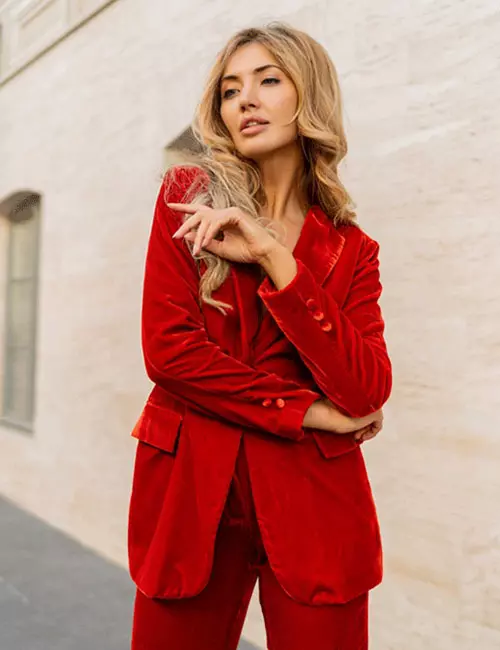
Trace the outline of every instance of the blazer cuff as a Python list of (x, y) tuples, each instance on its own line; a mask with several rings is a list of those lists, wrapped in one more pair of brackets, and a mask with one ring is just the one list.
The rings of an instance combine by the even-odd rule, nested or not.
[(269, 409), (274, 411), (276, 427), (276, 434), (298, 441), (305, 437), (303, 426), (304, 417), (311, 404), (320, 399), (321, 395), (313, 391), (305, 389), (299, 391), (291, 398), (281, 398), (265, 400), (265, 404)]
[(284, 287), (278, 291), (268, 276), (261, 283), (257, 292), (270, 311), (277, 315), (283, 315), (288, 314), (292, 315), (298, 311), (302, 311), (308, 300), (315, 294), (317, 287), (314, 279), (311, 273), (305, 266), (301, 260), (297, 259), (297, 272), (293, 279)]

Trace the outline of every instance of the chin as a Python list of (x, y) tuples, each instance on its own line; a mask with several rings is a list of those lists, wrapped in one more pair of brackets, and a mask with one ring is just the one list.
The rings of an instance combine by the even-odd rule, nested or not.
[(245, 157), (253, 160), (256, 162), (263, 160), (270, 157), (275, 153), (276, 149), (272, 148), (264, 147), (246, 147), (239, 150), (240, 154)]
[(297, 146), (296, 140), (289, 141), (288, 139), (283, 141), (277, 140), (271, 142), (268, 140), (259, 142), (257, 138), (255, 140), (238, 143), (237, 147), (239, 154), (256, 162), (260, 162), (273, 156), (280, 152), (285, 152)]
[(281, 147), (276, 145), (275, 143), (263, 142), (259, 143), (256, 141), (254, 142), (245, 142), (242, 146), (238, 146), (238, 150), (241, 155), (245, 157), (256, 161), (265, 159), (276, 153)]

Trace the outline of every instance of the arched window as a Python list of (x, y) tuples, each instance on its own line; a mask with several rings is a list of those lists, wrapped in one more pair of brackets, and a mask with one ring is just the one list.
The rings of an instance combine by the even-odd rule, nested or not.
[(7, 220), (6, 254), (7, 263), (4, 292), (5, 317), (3, 369), (3, 395), (1, 413), (1, 419), (12, 425), (31, 431), (33, 427), (34, 413), (35, 377), (38, 270), (39, 246), (40, 198), (36, 193), (23, 191), (15, 193), (0, 203), (0, 212)]

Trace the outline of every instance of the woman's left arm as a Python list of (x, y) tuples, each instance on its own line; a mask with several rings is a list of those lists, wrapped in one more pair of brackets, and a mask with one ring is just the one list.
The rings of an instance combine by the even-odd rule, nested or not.
[(310, 370), (318, 386), (328, 399), (352, 417), (362, 417), (381, 408), (389, 397), (392, 386), (392, 369), (384, 338), (384, 323), (378, 300), (382, 291), (379, 272), (378, 243), (364, 235), (348, 296), (341, 309), (332, 295), (316, 281), (312, 274), (300, 260), (296, 260), (290, 251), (278, 245), (261, 263), (268, 276), (259, 289), (259, 295), (280, 328), (299, 353), (303, 361)]

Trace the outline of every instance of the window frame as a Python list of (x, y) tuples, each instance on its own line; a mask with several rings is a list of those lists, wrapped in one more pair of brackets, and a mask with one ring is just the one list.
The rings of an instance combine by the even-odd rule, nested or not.
[[(38, 312), (40, 245), (41, 217), (41, 196), (35, 192), (24, 192), (22, 198), (19, 196), (7, 216), (8, 227), (5, 284), (4, 340), (2, 402), (0, 416), (0, 423), (33, 434), (36, 410), (36, 387)], [(33, 232), (34, 255), (31, 274), (28, 278), (32, 282), (31, 299), (31, 312), (33, 316), (30, 325), (29, 343), (27, 347), (29, 351), (29, 384), (27, 389), (28, 411), (28, 419), (24, 421), (18, 420), (7, 413), (9, 393), (12, 385), (12, 337), (9, 325), (10, 310), (12, 309), (12, 287), (16, 280), (13, 276), (13, 230), (16, 224), (15, 213), (22, 209), (23, 203), (29, 203), (31, 214), (27, 220), (33, 220)]]

